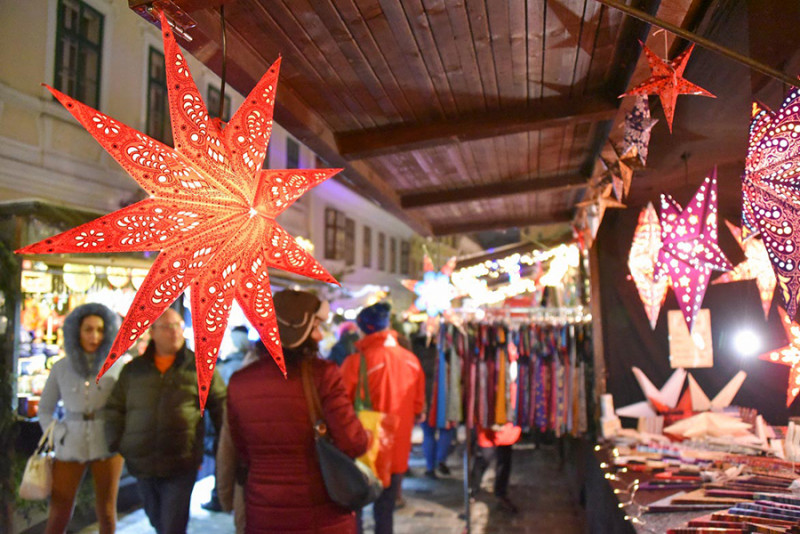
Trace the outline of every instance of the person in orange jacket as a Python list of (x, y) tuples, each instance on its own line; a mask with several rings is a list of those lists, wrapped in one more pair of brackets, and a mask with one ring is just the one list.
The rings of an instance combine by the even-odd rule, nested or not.
[[(398, 334), (389, 328), (391, 306), (387, 303), (378, 303), (362, 310), (355, 320), (365, 336), (356, 343), (357, 352), (346, 358), (341, 368), (347, 394), (355, 401), (362, 353), (366, 359), (368, 388), (374, 410), (395, 415), (398, 422), (394, 440), (391, 483), (374, 502), (375, 534), (391, 534), (393, 530), (393, 514), (397, 495), (402, 482), (403, 474), (408, 470), (408, 461), (411, 448), (411, 435), (414, 424), (424, 414), (425, 380), (420, 363), (415, 355), (398, 344)], [(361, 516), (359, 512), (359, 532), (361, 532)]]

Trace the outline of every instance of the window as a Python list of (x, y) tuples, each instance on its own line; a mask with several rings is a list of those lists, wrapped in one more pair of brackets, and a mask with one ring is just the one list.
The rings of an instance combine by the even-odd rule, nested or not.
[(262, 169), (269, 169), (270, 161), (271, 146), (272, 146), (270, 142), (267, 146), (267, 148), (264, 161), (263, 162)]
[(168, 145), (173, 146), (173, 141), (169, 113), (165, 69), (165, 61), (164, 54), (152, 47), (149, 50), (148, 69), (147, 118), (146, 133), (151, 137)]
[(300, 150), (299, 143), (293, 139), (287, 136), (286, 155), (286, 168), (289, 169), (299, 168), (299, 154)]
[(349, 217), (345, 219), (344, 257), (346, 265), (350, 266), (355, 264), (355, 221)]
[(384, 232), (378, 232), (378, 269), (382, 271), (386, 270), (386, 241)]
[[(208, 89), (207, 107), (210, 118), (215, 118), (219, 117), (220, 95), (220, 90), (209, 84)], [(231, 112), (231, 100), (229, 95), (226, 95), (225, 98), (222, 121), (227, 122), (230, 120)]]
[(396, 238), (392, 237), (390, 239), (389, 262), (389, 272), (394, 273), (397, 271), (397, 242)]
[(346, 218), (344, 213), (333, 208), (326, 208), (325, 213), (325, 259), (343, 259), (345, 252), (345, 240)]
[(55, 65), (54, 87), (72, 97), (95, 109), (99, 108), (103, 29), (104, 18), (102, 14), (80, 0), (59, 0), (57, 14)]
[(407, 241), (401, 241), (400, 258), (400, 273), (404, 275), (410, 275), (410, 243)]
[(371, 228), (367, 226), (364, 226), (363, 231), (362, 256), (362, 263), (363, 267), (371, 268), (372, 263), (371, 261), (372, 257), (372, 237)]

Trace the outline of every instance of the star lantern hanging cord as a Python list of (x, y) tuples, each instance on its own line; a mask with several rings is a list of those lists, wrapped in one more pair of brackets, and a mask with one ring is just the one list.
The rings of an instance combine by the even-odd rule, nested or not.
[(669, 284), (669, 280), (667, 276), (657, 277), (656, 272), (659, 252), (662, 246), (661, 235), (661, 228), (658, 215), (651, 202), (640, 213), (629, 254), (628, 265), (633, 281), (636, 287), (652, 329), (655, 329), (660, 311), (666, 296)]
[(704, 96), (716, 98), (713, 94), (683, 78), (683, 74), (694, 47), (694, 43), (671, 61), (664, 61), (640, 41), (648, 61), (651, 72), (651, 76), (621, 96), (658, 94), (670, 132), (672, 132), (672, 124), (678, 95), (683, 94)]
[(271, 131), (280, 59), (266, 72), (224, 129), (210, 117), (164, 14), (160, 15), (165, 53), (168, 94), (175, 149), (167, 146), (49, 87), (54, 95), (148, 194), (149, 198), (78, 227), (16, 251), (22, 254), (151, 251), (160, 251), (132, 303), (98, 378), (134, 343), (184, 290), (191, 287), (191, 306), (194, 328), (200, 406), (204, 407), (232, 304), (235, 298), (282, 371), (286, 372), (271, 295), (268, 267), (275, 267), (331, 283), (339, 283), (274, 220), (309, 188), (314, 187), (341, 169), (261, 170)]
[(716, 168), (710, 177), (706, 177), (694, 197), (684, 209), (668, 195), (662, 195), (660, 216), (662, 248), (659, 252), (656, 274), (658, 278), (668, 276), (690, 333), (695, 319), (700, 309), (712, 270), (728, 271), (733, 268), (718, 246), (717, 213), (717, 185)]
[(789, 344), (776, 350), (760, 355), (759, 358), (769, 362), (781, 364), (790, 367), (789, 377), (786, 394), (786, 406), (789, 407), (800, 392), (800, 325), (792, 320), (785, 310), (778, 308), (781, 318), (781, 322), (786, 334)]
[(743, 280), (755, 280), (759, 291), (765, 318), (768, 317), (777, 282), (771, 263), (763, 241), (757, 236), (751, 236), (744, 241), (742, 237), (742, 229), (726, 221), (728, 228), (745, 254), (745, 260), (735, 266), (731, 272), (724, 273), (715, 279), (712, 284), (728, 283)]
[(743, 202), (742, 215), (745, 238), (756, 233), (760, 234), (776, 277), (780, 296), (790, 318), (795, 318), (800, 298), (800, 273), (798, 269), (800, 257), (796, 235), (800, 228), (800, 154), (800, 90), (794, 89), (785, 99), (781, 108), (774, 112), (754, 102), (743, 182)]

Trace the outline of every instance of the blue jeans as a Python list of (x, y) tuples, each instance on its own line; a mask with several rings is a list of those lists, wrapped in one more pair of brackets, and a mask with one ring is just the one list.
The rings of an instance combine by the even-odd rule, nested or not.
[[(373, 504), (373, 512), (375, 523), (375, 534), (393, 534), (393, 514), (398, 490), (402, 484), (403, 474), (392, 474), (390, 486), (384, 489), (378, 498)], [(357, 520), (358, 534), (363, 534), (363, 528), (362, 519), (363, 509), (356, 512)]]
[(193, 470), (188, 473), (164, 478), (145, 478), (137, 479), (137, 489), (143, 501), (145, 512), (151, 524), (158, 534), (185, 534), (188, 524), (191, 494), (198, 474)]
[[(427, 471), (433, 471), (438, 464), (444, 463), (450, 451), (450, 448), (456, 428), (448, 429), (437, 429), (428, 425), (426, 421), (421, 424), (424, 436), (423, 441), (423, 453), (425, 458)], [(438, 438), (435, 434), (438, 430)]]

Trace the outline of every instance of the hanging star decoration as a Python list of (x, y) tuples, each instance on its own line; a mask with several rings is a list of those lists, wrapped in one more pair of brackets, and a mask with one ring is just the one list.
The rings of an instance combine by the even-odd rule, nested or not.
[(676, 102), (679, 94), (699, 95), (716, 98), (713, 94), (683, 78), (683, 74), (694, 47), (694, 43), (672, 61), (663, 60), (640, 41), (647, 58), (651, 71), (651, 76), (629, 91), (620, 96), (658, 94), (670, 132), (672, 132), (672, 124)]
[(744, 238), (756, 233), (761, 235), (778, 284), (782, 301), (790, 317), (795, 318), (800, 297), (800, 273), (798, 269), (800, 258), (796, 234), (800, 229), (800, 136), (800, 90), (794, 89), (784, 101), (783, 105), (776, 113), (754, 102), (743, 181), (743, 209), (742, 213)]
[(432, 261), (426, 253), (423, 260), (423, 280), (402, 280), (403, 286), (417, 294), (417, 298), (411, 311), (423, 311), (430, 317), (438, 316), (446, 313), (451, 307), (452, 300), (458, 296), (458, 292), (450, 279), (456, 264), (456, 257), (450, 258), (440, 271), (436, 272)]
[(670, 195), (662, 194), (660, 215), (662, 248), (659, 253), (656, 272), (658, 278), (668, 276), (690, 333), (697, 314), (700, 309), (712, 270), (728, 271), (733, 268), (718, 246), (717, 213), (717, 185), (716, 168), (711, 176), (705, 178), (703, 183), (684, 210)]
[(597, 183), (601, 186), (611, 184), (614, 195), (618, 201), (622, 201), (629, 193), (635, 168), (640, 167), (638, 156), (637, 148), (633, 146), (623, 153), (621, 147), (613, 146), (614, 154), (613, 158), (599, 157), (604, 170), (599, 176)]
[(777, 281), (767, 252), (763, 242), (758, 236), (751, 236), (743, 242), (742, 235), (742, 229), (726, 221), (727, 226), (745, 254), (745, 260), (735, 266), (733, 270), (716, 278), (712, 284), (726, 283), (744, 280), (755, 280), (758, 288), (765, 317), (768, 317)]
[(652, 119), (650, 113), (647, 96), (643, 95), (637, 95), (635, 104), (631, 111), (626, 115), (624, 135), (622, 145), (622, 153), (628, 153), (632, 148), (636, 148), (636, 154), (642, 166), (646, 165), (646, 161), (648, 155), (651, 130), (658, 121), (657, 119)]
[(274, 310), (267, 267), (275, 267), (332, 283), (337, 281), (274, 220), (307, 190), (335, 174), (339, 169), (289, 170), (261, 170), (271, 130), (280, 59), (264, 75), (225, 128), (210, 118), (164, 14), (161, 19), (169, 100), (175, 150), (49, 87), (52, 93), (138, 183), (149, 194), (149, 198), (78, 227), (16, 251), (21, 254), (150, 251), (160, 251), (136, 295), (99, 375), (103, 374), (165, 310), (185, 290), (190, 288), (200, 402), (203, 408), (234, 298), (236, 300), (284, 373), (285, 368)]
[(576, 213), (573, 224), (579, 231), (584, 232), (584, 240), (587, 247), (591, 247), (603, 218), (606, 210), (610, 208), (626, 208), (624, 204), (612, 197), (613, 191), (613, 184), (605, 182), (601, 184), (597, 178), (592, 178), (589, 182), (584, 199), (576, 204)]
[(760, 359), (790, 367), (789, 379), (786, 394), (786, 406), (789, 407), (800, 392), (800, 325), (796, 322), (792, 320), (790, 315), (783, 308), (778, 308), (781, 318), (781, 323), (784, 329), (789, 344), (776, 350), (765, 353), (759, 356)]
[(629, 255), (628, 264), (633, 280), (643, 304), (652, 329), (655, 329), (659, 314), (665, 298), (669, 284), (668, 276), (656, 277), (656, 266), (659, 252), (662, 246), (661, 235), (661, 228), (658, 216), (652, 202), (648, 204), (640, 213)]

